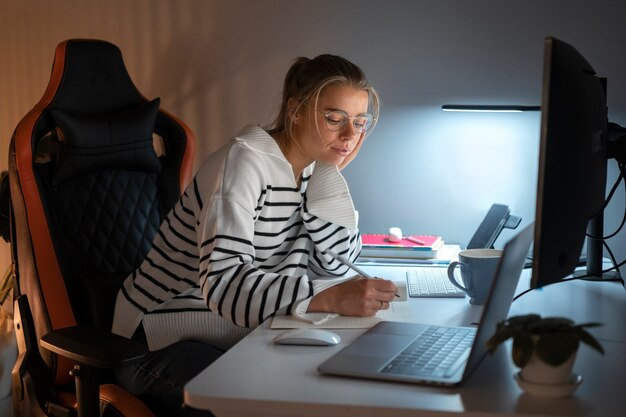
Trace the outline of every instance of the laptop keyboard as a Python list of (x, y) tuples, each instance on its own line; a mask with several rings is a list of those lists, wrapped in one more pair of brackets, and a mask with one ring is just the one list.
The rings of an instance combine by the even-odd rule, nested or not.
[(406, 270), (408, 293), (410, 297), (464, 297), (465, 293), (450, 282), (447, 275), (447, 268), (442, 267), (440, 268), (417, 268)]
[(427, 329), (380, 371), (384, 373), (407, 375), (419, 375), (439, 377), (445, 377), (452, 376), (466, 361), (476, 333), (476, 329), (470, 328), (451, 328), (434, 326)]

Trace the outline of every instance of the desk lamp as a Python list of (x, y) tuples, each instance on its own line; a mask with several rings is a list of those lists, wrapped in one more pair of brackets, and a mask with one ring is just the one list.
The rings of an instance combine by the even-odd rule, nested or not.
[(512, 105), (464, 105), (450, 104), (446, 104), (442, 106), (442, 111), (470, 112), (514, 112), (537, 111), (541, 110), (540, 106)]

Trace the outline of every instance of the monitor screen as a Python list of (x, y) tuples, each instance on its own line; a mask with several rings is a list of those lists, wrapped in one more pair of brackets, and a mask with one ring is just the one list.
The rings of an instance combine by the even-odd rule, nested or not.
[[(596, 76), (592, 67), (582, 55), (572, 46), (555, 38), (546, 38), (544, 46), (544, 67), (542, 93), (540, 143), (532, 275), (531, 287), (536, 288), (556, 282), (571, 274), (578, 264), (585, 240), (588, 223), (596, 213), (601, 213), (605, 198), (607, 167), (606, 148), (607, 128), (606, 85), (603, 79)], [(588, 250), (587, 262), (602, 264), (602, 241), (595, 239), (593, 252)], [(599, 216), (600, 228), (598, 232), (601, 236), (603, 218)]]

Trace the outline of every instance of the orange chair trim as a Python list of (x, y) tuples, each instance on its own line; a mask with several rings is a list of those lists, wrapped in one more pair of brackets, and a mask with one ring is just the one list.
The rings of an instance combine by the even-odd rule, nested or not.
[[(102, 384), (99, 389), (99, 398), (101, 406), (108, 407), (113, 407), (119, 411), (125, 416), (140, 417), (155, 417), (154, 413), (140, 400), (120, 386), (112, 384)], [(57, 397), (61, 405), (70, 408), (77, 409), (76, 394), (65, 391), (57, 391)]]
[(111, 384), (105, 384), (100, 387), (100, 399), (101, 405), (105, 403), (122, 412), (121, 414), (136, 417), (155, 417), (154, 413), (141, 401), (120, 386)]
[[(37, 236), (32, 243), (36, 261), (38, 274), (45, 274), (46, 279), (40, 281), (45, 302), (49, 306), (58, 306), (58, 309), (48, 310), (52, 328), (56, 329), (76, 325), (63, 278), (59, 268), (34, 176), (32, 161), (32, 145), (31, 138), (34, 127), (44, 110), (48, 107), (55, 95), (61, 82), (65, 66), (66, 42), (60, 43), (56, 50), (50, 82), (42, 98), (26, 116), (21, 120), (16, 129), (15, 138), (16, 159), (17, 171), (27, 210), (27, 221), (33, 236)], [(59, 357), (59, 363), (57, 369), (57, 379), (68, 380), (66, 373), (71, 366), (69, 360)]]

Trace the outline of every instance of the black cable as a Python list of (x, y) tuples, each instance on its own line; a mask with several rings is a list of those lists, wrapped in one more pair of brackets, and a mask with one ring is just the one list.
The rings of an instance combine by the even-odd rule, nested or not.
[[(562, 279), (558, 281), (551, 283), (539, 288), (555, 284), (576, 280), (581, 280), (595, 282), (620, 282), (626, 290), (626, 285), (619, 271), (619, 267), (623, 266), (626, 262), (625, 260), (618, 264), (613, 263), (614, 266), (608, 269), (601, 271), (601, 274), (607, 273), (614, 270), (618, 272), (619, 278), (604, 279), (587, 279), (594, 276), (589, 274)], [(518, 299), (524, 295), (538, 288), (529, 288), (514, 296), (512, 303)]]
[(604, 202), (602, 208), (595, 213), (594, 216), (604, 211), (608, 205), (612, 197), (624, 176), (624, 172), (621, 168), (621, 164), (619, 162), (618, 164), (618, 168), (620, 168), (620, 173), (618, 176)]
[[(603, 245), (607, 251), (611, 260), (611, 261), (614, 266), (614, 269), (616, 264), (617, 266), (617, 262), (615, 257), (607, 242), (604, 239), (603, 241)], [(615, 270), (620, 278), (621, 279), (622, 277), (619, 268), (616, 268)]]
[[(620, 225), (615, 232), (614, 232), (609, 235), (604, 237), (603, 239), (609, 239), (613, 237), (619, 233), (622, 229), (624, 226), (626, 222), (626, 208), (625, 206), (624, 215), (622, 221)], [(625, 169), (624, 164), (618, 164), (621, 174), (622, 177), (626, 178), (625, 172), (624, 171)], [(626, 196), (626, 180), (625, 182), (625, 186), (624, 190)]]
[[(624, 180), (624, 189), (626, 195), (626, 174), (624, 164), (618, 163), (618, 166), (620, 170), (620, 174), (618, 177), (605, 201), (603, 206), (601, 210), (597, 212), (594, 216), (605, 210), (608, 204), (611, 200), (616, 189), (623, 178)], [(619, 227), (612, 233), (606, 236), (600, 237), (596, 236), (586, 233), (586, 236), (592, 239), (599, 240), (603, 240), (611, 238), (618, 234), (622, 229), (626, 223), (626, 206), (625, 208), (623, 218), (621, 223)]]
[[(625, 285), (623, 278), (615, 278), (599, 280), (595, 279), (592, 280), (588, 279), (589, 275), (584, 275), (586, 276), (568, 278), (552, 283), (551, 283), (539, 288), (542, 288), (546, 286), (575, 280), (579, 280), (597, 282), (620, 282), (624, 287)], [(538, 288), (528, 288), (515, 296), (512, 301), (512, 303), (524, 295)]]

